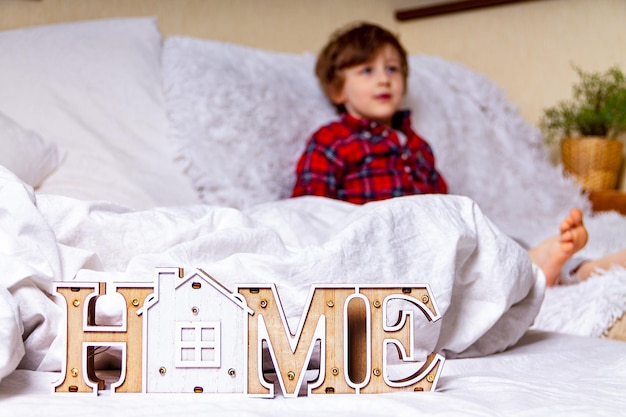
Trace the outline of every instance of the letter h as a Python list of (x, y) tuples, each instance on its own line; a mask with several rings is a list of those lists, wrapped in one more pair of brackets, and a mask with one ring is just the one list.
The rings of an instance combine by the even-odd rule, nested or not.
[[(142, 382), (143, 345), (142, 336), (142, 316), (137, 314), (147, 296), (153, 293), (153, 283), (113, 283), (108, 286), (113, 288), (112, 294), (123, 297), (125, 307), (122, 311), (122, 324), (99, 326), (96, 322), (96, 300), (104, 293), (107, 286), (104, 282), (81, 282), (69, 281), (55, 283), (55, 292), (65, 299), (66, 326), (61, 332), (60, 337), (65, 336), (66, 348), (62, 366), (62, 377), (53, 388), (55, 392), (92, 392), (96, 394), (104, 388), (104, 381), (96, 375), (95, 358), (98, 349), (109, 347), (121, 348), (121, 371), (119, 380), (111, 385), (113, 392), (142, 392)], [(126, 365), (131, 364), (130, 369)]]

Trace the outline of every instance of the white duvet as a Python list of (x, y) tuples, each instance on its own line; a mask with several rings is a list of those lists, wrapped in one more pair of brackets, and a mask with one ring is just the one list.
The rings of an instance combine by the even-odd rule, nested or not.
[(484, 355), (503, 350), (517, 341), (532, 323), (539, 309), (544, 293), (544, 276), (532, 265), (525, 251), (495, 228), (471, 199), (454, 196), (415, 196), (358, 206), (322, 198), (310, 197), (278, 201), (242, 210), (202, 205), (136, 211), (107, 202), (87, 202), (60, 196), (38, 195), (8, 171), (0, 166), (0, 198), (3, 202), (0, 218), (0, 321), (3, 343), (0, 358), (0, 377), (4, 377), (17, 367), (44, 370), (59, 370), (61, 347), (54, 344), (61, 318), (60, 309), (50, 297), (52, 282), (58, 280), (150, 281), (155, 277), (154, 268), (162, 266), (201, 267), (231, 290), (236, 283), (276, 282), (287, 317), (296, 318), (301, 314), (310, 285), (314, 283), (429, 283), (443, 318), (417, 333), (416, 349), (422, 354), (435, 350), (449, 357)]

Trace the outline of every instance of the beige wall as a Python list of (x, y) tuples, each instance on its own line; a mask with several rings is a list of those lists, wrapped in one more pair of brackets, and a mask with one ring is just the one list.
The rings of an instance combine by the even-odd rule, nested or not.
[(574, 63), (588, 70), (603, 70), (616, 63), (626, 70), (626, 0), (536, 0), (505, 5), (400, 24), (400, 29), (403, 41), (411, 51), (442, 56), (449, 59), (459, 61), (485, 74), (505, 88), (512, 101), (518, 104), (527, 120), (534, 123), (539, 119), (543, 108), (553, 105), (558, 99), (569, 97), (572, 82), (577, 78), (570, 65)]
[(503, 87), (512, 101), (517, 104), (527, 121), (536, 124), (544, 108), (569, 95), (575, 75), (571, 68), (572, 62), (588, 70), (603, 70), (616, 63), (626, 70), (626, 0), (539, 0), (520, 2), (405, 22), (397, 22), (394, 17), (395, 10), (429, 3), (435, 0), (38, 0), (0, 0), (0, 30), (38, 24), (119, 16), (158, 16), (161, 29), (165, 35), (178, 34), (235, 42), (251, 46), (287, 52), (318, 51), (334, 29), (354, 20), (367, 20), (379, 23), (398, 33), (411, 54), (426, 53), (457, 61), (485, 74)]
[(435, 0), (39, 0), (0, 0), (0, 30), (45, 23), (118, 16), (158, 16), (163, 34), (180, 34), (228, 41), (286, 52), (318, 51), (332, 30), (354, 20), (371, 20), (398, 32), (409, 52), (436, 55), (460, 62), (486, 75), (501, 85), (529, 122), (536, 124), (544, 108), (569, 95), (575, 76), (570, 65), (575, 63), (589, 70), (602, 70), (615, 63), (626, 69), (626, 0), (539, 0), (520, 2), (405, 22), (395, 21), (395, 10), (429, 3)]
[(173, 0), (0, 0), (0, 30), (27, 25), (73, 20), (119, 16), (140, 16), (153, 15), (158, 16), (161, 30), (166, 34), (180, 34), (229, 41), (269, 49), (288, 52), (318, 51), (332, 30), (354, 20), (370, 20), (391, 28), (395, 26), (394, 10), (399, 7), (410, 7), (416, 2), (408, 0)]

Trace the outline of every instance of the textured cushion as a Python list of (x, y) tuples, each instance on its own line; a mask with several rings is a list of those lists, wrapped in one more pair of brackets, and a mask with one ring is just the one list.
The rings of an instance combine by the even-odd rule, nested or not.
[[(240, 208), (289, 196), (294, 179), (295, 164), (310, 134), (321, 125), (336, 117), (334, 110), (322, 94), (313, 72), (314, 56), (282, 54), (225, 43), (182, 37), (167, 38), (162, 52), (166, 106), (170, 120), (170, 137), (177, 149), (177, 156), (204, 202)], [(485, 77), (459, 64), (435, 57), (422, 55), (410, 57), (410, 72), (404, 106), (412, 110), (414, 128), (433, 146), (438, 167), (448, 181), (451, 193), (466, 195), (477, 201), (490, 218), (507, 233), (531, 244), (556, 232), (561, 218), (573, 205), (588, 209), (589, 205), (576, 184), (565, 179), (549, 161), (538, 130), (525, 122), (497, 85)]]
[(183, 37), (166, 38), (163, 55), (164, 89), (170, 122), (170, 135), (178, 150), (177, 155), (204, 203), (243, 208), (258, 203), (288, 197), (294, 182), (294, 167), (308, 137), (316, 128), (334, 117), (334, 109), (324, 97), (313, 74), (314, 56), (283, 54), (224, 43)]

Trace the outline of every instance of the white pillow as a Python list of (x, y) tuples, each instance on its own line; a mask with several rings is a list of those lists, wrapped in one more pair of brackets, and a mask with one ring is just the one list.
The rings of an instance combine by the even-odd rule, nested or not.
[(59, 194), (90, 200), (109, 200), (136, 208), (199, 202), (189, 181), (173, 163), (173, 151), (166, 137), (167, 120), (163, 104), (160, 59), (162, 39), (154, 18), (127, 18), (50, 25), (0, 32), (0, 56), (11, 59), (0, 59), (0, 110), (24, 127), (37, 132), (67, 152), (64, 163), (42, 183), (39, 192)]
[(39, 135), (34, 132), (26, 130), (5, 115), (0, 112), (0, 163), (15, 174), (20, 179), (34, 188), (38, 187), (46, 176), (50, 174), (60, 163), (62, 155), (55, 144), (43, 140)]
[(294, 172), (296, 162), (304, 147), (306, 138), (318, 127), (335, 117), (335, 111), (323, 95), (313, 73), (314, 57), (308, 54), (296, 55), (271, 52), (225, 43), (182, 37), (169, 37), (164, 41), (163, 58), (164, 91), (170, 122), (170, 135), (178, 149), (177, 155), (203, 202), (242, 208), (258, 203), (288, 197), (295, 179)]

